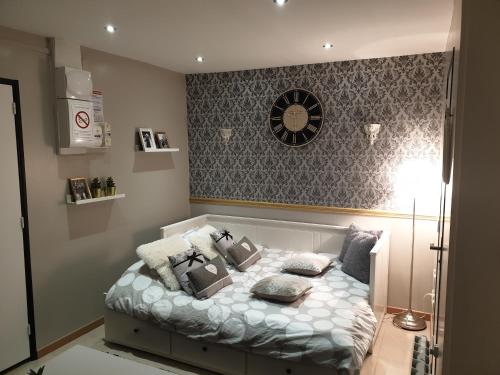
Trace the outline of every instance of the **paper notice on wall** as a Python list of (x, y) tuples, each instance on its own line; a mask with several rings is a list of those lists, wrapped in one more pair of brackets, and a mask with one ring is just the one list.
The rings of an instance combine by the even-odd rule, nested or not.
[(103, 94), (101, 91), (93, 90), (92, 95), (92, 100), (94, 111), (94, 121), (97, 122), (102, 123), (104, 122), (103, 103)]
[(71, 132), (71, 146), (79, 146), (94, 145), (94, 136), (93, 131), (94, 125), (93, 116), (92, 103), (83, 101), (69, 100)]

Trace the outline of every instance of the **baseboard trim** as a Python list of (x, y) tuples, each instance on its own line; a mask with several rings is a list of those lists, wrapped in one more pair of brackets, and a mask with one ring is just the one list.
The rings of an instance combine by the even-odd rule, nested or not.
[[(404, 308), (394, 307), (388, 306), (386, 312), (389, 314), (397, 314), (407, 310)], [(423, 317), (426, 321), (430, 321), (431, 319), (431, 314), (429, 313), (417, 311), (414, 310), (415, 314), (416, 314)]]
[[(222, 199), (195, 197), (190, 197), (190, 203), (195, 204), (221, 205), (228, 206), (237, 206), (257, 208), (267, 208), (293, 210), (310, 212), (331, 213), (356, 215), (363, 216), (368, 216), (392, 218), (407, 219), (412, 219), (412, 214), (408, 213), (379, 210), (365, 209), (346, 208), (330, 206), (322, 206), (295, 204), (279, 203), (256, 201)], [(417, 220), (437, 221), (439, 218), (435, 216), (427, 215), (416, 215)]]
[(45, 346), (37, 351), (37, 358), (40, 358), (54, 351), (76, 339), (83, 335), (104, 324), (104, 317), (102, 317), (60, 338)]

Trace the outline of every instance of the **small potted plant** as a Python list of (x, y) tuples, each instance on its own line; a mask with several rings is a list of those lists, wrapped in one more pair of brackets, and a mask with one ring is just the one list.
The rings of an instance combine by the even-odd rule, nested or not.
[(112, 177), (108, 177), (106, 181), (106, 194), (107, 196), (111, 196), (116, 194), (116, 186), (114, 181)]
[(91, 183), (91, 194), (93, 198), (99, 198), (103, 196), (103, 191), (101, 181), (100, 182), (99, 178), (94, 178)]

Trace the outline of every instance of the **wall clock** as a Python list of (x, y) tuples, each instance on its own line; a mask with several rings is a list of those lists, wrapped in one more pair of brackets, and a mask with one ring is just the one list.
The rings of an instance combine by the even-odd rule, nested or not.
[(298, 147), (306, 145), (316, 138), (320, 132), (323, 122), (323, 113), (321, 103), (314, 94), (302, 89), (291, 89), (280, 95), (273, 104), (270, 113), (270, 129), (273, 135), (281, 142), (286, 145), (293, 147)]

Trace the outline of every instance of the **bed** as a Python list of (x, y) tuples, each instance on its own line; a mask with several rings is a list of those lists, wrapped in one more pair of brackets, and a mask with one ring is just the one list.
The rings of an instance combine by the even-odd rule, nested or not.
[(280, 271), (281, 263), (297, 251), (306, 251), (339, 253), (347, 228), (325, 225), (212, 215), (204, 215), (161, 228), (162, 238), (210, 224), (217, 227), (227, 227), (237, 238), (245, 235), (261, 246), (262, 259), (245, 272), (240, 272), (230, 266), (229, 271), (234, 283), (207, 300), (197, 300), (180, 291), (168, 291), (153, 273), (141, 262), (134, 263), (111, 288), (107, 294), (105, 320), (106, 340), (192, 364), (224, 374), (306, 374), (313, 370), (318, 374), (357, 374), (365, 356), (375, 341), (386, 306), (387, 294), (387, 273), (389, 249), (389, 233), (385, 231), (371, 253), (371, 276), (369, 285), (363, 284), (342, 272), (337, 264), (322, 275), (312, 278), (313, 288), (309, 294), (290, 305), (254, 299), (248, 291), (257, 280)]

